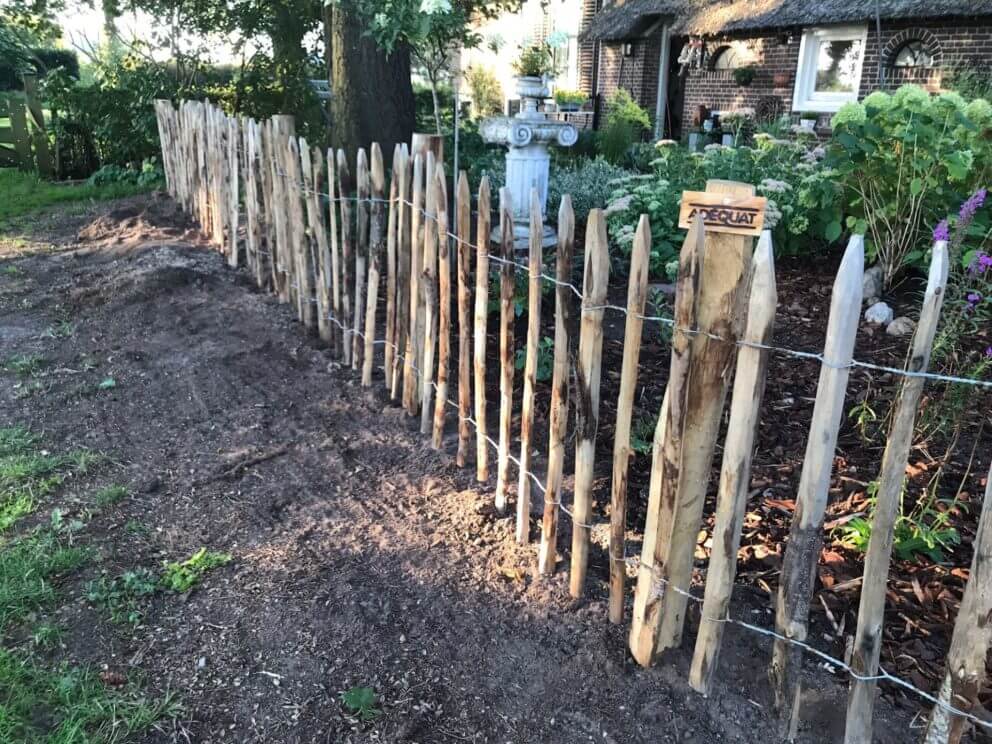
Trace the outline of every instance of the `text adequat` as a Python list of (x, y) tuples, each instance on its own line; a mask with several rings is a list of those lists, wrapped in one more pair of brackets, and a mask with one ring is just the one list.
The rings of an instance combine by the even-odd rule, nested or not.
[(679, 228), (688, 229), (697, 217), (701, 215), (706, 231), (721, 232), (742, 235), (759, 235), (764, 225), (764, 217), (767, 200), (763, 197), (736, 198), (717, 193), (685, 191), (682, 198), (679, 222)]

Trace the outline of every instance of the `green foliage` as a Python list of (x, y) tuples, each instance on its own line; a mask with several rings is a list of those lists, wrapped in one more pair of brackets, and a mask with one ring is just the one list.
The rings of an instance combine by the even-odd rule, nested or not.
[(992, 170), (992, 105), (981, 99), (966, 103), (957, 92), (932, 96), (917, 86), (905, 85), (893, 94), (875, 92), (862, 103), (846, 104), (835, 116), (828, 165), (844, 188), (843, 203), (847, 229), (867, 234), (867, 257), (881, 265), (888, 286), (907, 265), (923, 269), (929, 263), (930, 228), (979, 187), (988, 183)]
[(148, 190), (149, 186), (140, 186), (128, 183), (115, 183), (97, 186), (88, 183), (76, 185), (54, 184), (44, 180), (32, 173), (27, 173), (12, 169), (0, 169), (0, 192), (5, 196), (0, 201), (0, 225), (10, 219), (29, 214), (48, 207), (63, 204), (102, 201), (140, 193)]
[(204, 547), (198, 551), (185, 561), (166, 563), (161, 579), (162, 585), (170, 591), (178, 593), (185, 593), (198, 584), (206, 572), (229, 563), (233, 559), (230, 554), (211, 551)]
[(30, 377), (39, 374), (45, 365), (46, 361), (43, 356), (35, 354), (26, 355), (22, 354), (17, 354), (7, 359), (4, 365), (4, 370), (15, 374), (20, 377)]
[(657, 416), (643, 416), (635, 421), (632, 427), (630, 437), (630, 445), (632, 450), (639, 455), (646, 456), (652, 453), (654, 437), (657, 424)]
[(749, 86), (753, 81), (756, 75), (756, 68), (752, 66), (744, 66), (733, 69), (733, 77), (737, 86)]
[(650, 130), (651, 122), (648, 114), (625, 89), (618, 88), (608, 101), (607, 118), (599, 133), (597, 143), (599, 151), (608, 162), (618, 165), (625, 161), (634, 143), (640, 140), (644, 133)]
[(137, 569), (109, 579), (105, 575), (90, 582), (87, 588), (87, 600), (95, 606), (107, 612), (111, 620), (116, 623), (127, 623), (135, 627), (140, 623), (143, 615), (141, 608), (146, 598), (155, 593), (157, 586), (157, 577), (148, 569)]
[(42, 77), (52, 70), (62, 68), (71, 76), (78, 79), (80, 72), (78, 57), (74, 52), (65, 49), (47, 48), (24, 48), (18, 53), (13, 54), (4, 51), (0, 42), (0, 90), (23, 90), (23, 74), (32, 73)]
[(578, 90), (563, 89), (559, 88), (554, 92), (554, 100), (560, 106), (579, 106), (585, 103), (589, 99), (585, 92)]
[(955, 91), (967, 100), (978, 99), (992, 100), (992, 73), (987, 66), (975, 66), (962, 63), (944, 71), (943, 84), (944, 88)]
[(569, 194), (572, 198), (572, 204), (577, 224), (584, 224), (591, 209), (605, 207), (621, 179), (631, 176), (631, 172), (611, 164), (601, 157), (593, 160), (584, 160), (573, 166), (552, 169), (549, 180), (548, 191), (548, 210), (549, 218), (556, 219), (562, 196)]
[(477, 65), (469, 68), (465, 74), (465, 79), (469, 89), (469, 94), (472, 104), (472, 119), (477, 120), (485, 117), (498, 115), (502, 113), (504, 96), (501, 84), (493, 72), (486, 68)]
[[(540, 382), (550, 381), (553, 375), (554, 351), (554, 339), (546, 336), (539, 341), (537, 349), (536, 380)], [(515, 358), (515, 368), (518, 370), (524, 370), (526, 363), (527, 349), (524, 347), (517, 350)]]
[(364, 722), (372, 721), (380, 715), (381, 711), (376, 706), (378, 702), (377, 697), (373, 689), (368, 687), (355, 686), (340, 694), (342, 704), (349, 713), (356, 716)]
[(852, 407), (848, 414), (848, 418), (852, 420), (864, 444), (870, 444), (874, 437), (878, 432), (874, 430), (878, 420), (878, 415), (874, 409), (866, 396), (864, 400)]
[(129, 496), (129, 492), (126, 487), (119, 485), (111, 485), (100, 489), (94, 495), (94, 500), (98, 506), (109, 506), (118, 503)]
[(536, 77), (553, 76), (556, 71), (553, 49), (547, 42), (539, 42), (522, 48), (518, 57), (512, 64), (514, 72), (520, 77)]
[(642, 132), (651, 130), (651, 120), (647, 111), (638, 104), (626, 89), (618, 88), (609, 99), (607, 103), (608, 108), (607, 121), (611, 122), (622, 121), (628, 123), (639, 138)]
[(146, 159), (141, 165), (140, 169), (124, 167), (115, 164), (105, 165), (90, 176), (86, 183), (90, 185), (99, 187), (120, 184), (131, 186), (145, 191), (164, 184), (164, 174), (161, 168), (151, 159)]

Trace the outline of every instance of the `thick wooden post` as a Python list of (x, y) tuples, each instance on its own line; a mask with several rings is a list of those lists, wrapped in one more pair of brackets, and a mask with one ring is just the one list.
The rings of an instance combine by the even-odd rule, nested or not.
[(436, 350), (438, 297), (437, 292), (438, 234), (437, 216), (438, 206), (438, 192), (435, 172), (436, 168), (433, 157), (428, 152), (427, 163), (428, 167), (425, 176), (426, 200), (426, 212), (423, 224), (423, 258), (420, 282), (420, 308), (418, 312), (422, 320), (421, 392), (421, 433), (426, 435), (432, 432), (434, 359)]
[(934, 706), (922, 744), (958, 744), (967, 730), (968, 723), (964, 717), (950, 712), (945, 706), (980, 715), (983, 711), (978, 697), (985, 685), (988, 652), (992, 638), (992, 623), (988, 622), (992, 614), (992, 467), (990, 467), (981, 513), (975, 538), (972, 545), (973, 555), (969, 576), (955, 624), (943, 682), (937, 697), (943, 705)]
[(471, 425), (467, 419), (472, 416), (471, 403), (472, 369), (471, 358), (472, 350), (471, 287), (470, 283), (471, 261), (471, 198), (467, 174), (462, 170), (459, 177), (457, 196), (458, 222), (457, 231), (457, 292), (459, 337), (458, 352), (458, 392), (459, 414), (458, 430), (459, 434), (456, 461), (457, 467), (465, 467), (471, 433)]
[(385, 245), (385, 176), (381, 149), (377, 142), (371, 144), (371, 187), (369, 265), (367, 298), (364, 333), (364, 350), (361, 383), (363, 387), (371, 387), (373, 367), (375, 356), (374, 350), (375, 338), (376, 314), (381, 273), (381, 263)]
[[(704, 233), (702, 246), (692, 245), (690, 252), (697, 252), (700, 264), (695, 286), (690, 290), (680, 277), (679, 288), (686, 297), (676, 300), (676, 321), (669, 387), (669, 405), (660, 482), (661, 491), (653, 556), (642, 561), (654, 569), (653, 583), (646, 590), (653, 595), (661, 584), (664, 594), (646, 604), (635, 603), (631, 638), (633, 655), (641, 664), (649, 664), (659, 651), (680, 645), (692, 572), (692, 562), (729, 380), (725, 372), (733, 360), (734, 346), (743, 325), (743, 301), (753, 246), (752, 237), (719, 233)], [(706, 191), (736, 197), (754, 196), (754, 186), (722, 181), (710, 181)], [(701, 332), (692, 334), (680, 329), (697, 329)], [(642, 606), (648, 614), (637, 613)]]
[(399, 206), (398, 202), (399, 182), (403, 166), (400, 145), (394, 147), (391, 170), (389, 197), (389, 209), (386, 245), (386, 309), (384, 359), (384, 383), (387, 393), (391, 392), (392, 386), (393, 366), (396, 344), (396, 305), (397, 283), (397, 230)]
[(439, 163), (436, 170), (437, 195), (436, 202), (437, 215), (438, 283), (438, 345), (437, 392), (435, 400), (433, 426), (432, 446), (436, 449), (441, 449), (445, 421), (448, 404), (448, 383), (450, 360), (451, 320), (451, 247), (449, 238), (448, 199), (443, 165)]
[[(816, 565), (821, 551), (823, 522), (852, 357), (860, 315), (864, 261), (864, 240), (862, 236), (852, 236), (834, 283), (826, 340), (813, 415), (788, 543), (784, 558), (777, 603), (776, 630), (782, 636), (799, 641), (806, 641), (808, 616), (816, 575)], [(798, 721), (800, 651), (793, 644), (776, 639), (770, 673), (777, 710), (790, 725), (789, 732), (793, 732)]]
[(411, 255), (410, 218), (410, 186), (413, 165), (405, 145), (401, 147), (402, 155), (398, 198), (397, 253), (397, 295), (396, 300), (397, 310), (395, 338), (396, 352), (392, 374), (391, 398), (395, 400), (402, 397), (403, 376), (411, 351), (409, 339), (410, 319)]
[(514, 361), (514, 269), (512, 197), (508, 188), (504, 187), (500, 189), (501, 262), (500, 267), (500, 330), (499, 343), (500, 365), (500, 400), (497, 475), (495, 506), (499, 514), (505, 514), (509, 487), (509, 461), (512, 420)]
[(478, 197), (478, 212), (476, 246), (476, 288), (474, 315), (474, 376), (476, 439), (476, 478), (478, 482), (486, 482), (489, 477), (489, 461), (487, 432), (486, 359), (489, 286), (489, 261), (491, 217), (491, 200), (490, 183), (488, 177), (484, 177), (480, 185)]
[(367, 154), (364, 148), (360, 148), (357, 155), (356, 166), (356, 191), (357, 241), (355, 253), (355, 294), (351, 368), (356, 371), (362, 368), (364, 345), (361, 335), (364, 330), (365, 308), (365, 291), (366, 287), (369, 247), (369, 209), (370, 177)]
[(651, 245), (650, 225), (647, 215), (641, 215), (635, 235), (632, 248), (629, 278), (627, 309), (620, 388), (618, 397), (613, 454), (613, 468), (611, 487), (609, 620), (617, 625), (623, 621), (626, 575), (625, 550), (628, 469), (630, 454), (630, 433), (635, 391), (637, 384), (640, 349), (642, 342), (643, 314), (647, 297), (648, 267)]
[(525, 545), (529, 542), (531, 500), (531, 464), (533, 417), (538, 355), (540, 339), (541, 291), (543, 218), (539, 196), (536, 188), (532, 188), (530, 200), (530, 232), (529, 236), (527, 341), (525, 363), (521, 423), (521, 447), (519, 461), (516, 520), (516, 539), (518, 544)]
[(267, 150), (269, 155), (273, 193), (272, 212), (275, 219), (275, 242), (273, 246), (273, 262), (274, 280), (280, 304), (290, 303), (290, 288), (292, 268), (288, 223), (287, 196), (288, 178), (283, 165), (287, 139), (295, 134), (294, 118), (290, 115), (277, 115), (272, 117), (267, 128), (270, 134)]
[[(893, 410), (892, 425), (882, 462), (872, 519), (871, 535), (865, 561), (856, 637), (850, 664), (856, 674), (869, 677), (877, 674), (883, 629), (887, 582), (895, 526), (899, 513), (906, 469), (913, 440), (915, 420), (925, 381), (922, 377), (904, 377)], [(925, 296), (907, 367), (912, 372), (927, 371), (947, 283), (949, 260), (946, 242), (940, 240), (934, 246)], [(872, 719), (876, 683), (852, 678), (848, 705), (845, 734), (845, 744), (872, 744)]]
[(227, 237), (228, 265), (237, 268), (239, 261), (239, 243), (238, 239), (240, 212), (240, 187), (239, 146), (242, 140), (240, 124), (237, 117), (227, 117), (228, 146), (227, 201), (226, 207), (228, 214), (228, 232)]
[(306, 203), (311, 247), (314, 257), (314, 266), (316, 277), (317, 327), (322, 340), (329, 343), (331, 338), (329, 315), (331, 310), (329, 285), (330, 279), (330, 257), (326, 232), (323, 224), (320, 200), (323, 178), (323, 161), (319, 148), (312, 153), (305, 140), (300, 138), (299, 143), (303, 177), (306, 193)]
[(342, 315), (339, 319), (343, 326), (342, 333), (342, 362), (348, 366), (352, 366), (353, 334), (352, 328), (353, 312), (352, 289), (354, 285), (354, 249), (353, 226), (350, 193), (351, 180), (346, 155), (343, 149), (337, 149), (337, 170), (338, 192), (341, 220), (342, 274)]
[(607, 297), (609, 274), (609, 255), (605, 219), (601, 209), (594, 209), (590, 212), (586, 230), (585, 261), (578, 359), (576, 370), (576, 437), (572, 548), (570, 579), (570, 595), (576, 598), (582, 597), (587, 570), (592, 512), (592, 490), (596, 435), (598, 430), (604, 307)]
[(572, 359), (569, 336), (574, 315), (572, 288), (565, 285), (571, 282), (571, 269), (574, 247), (575, 219), (570, 195), (563, 195), (559, 209), (556, 272), (556, 294), (554, 352), (547, 479), (542, 524), (542, 534), (539, 552), (539, 573), (550, 576), (555, 570), (557, 554), (557, 531), (568, 417), (568, 385)]
[(316, 315), (313, 301), (313, 276), (310, 249), (310, 241), (306, 227), (303, 204), (305, 191), (301, 173), (301, 156), (299, 142), (296, 137), (290, 137), (286, 154), (286, 170), (288, 177), (287, 201), (289, 210), (291, 243), (298, 314), (300, 321), (308, 328), (316, 328)]
[(343, 359), (344, 355), (342, 343), (344, 329), (337, 324), (346, 322), (342, 302), (341, 260), (338, 227), (338, 204), (337, 171), (334, 152), (330, 147), (326, 152), (327, 174), (327, 184), (329, 204), (328, 211), (328, 224), (330, 236), (331, 270), (331, 283), (333, 316), (338, 323), (331, 322), (332, 339), (337, 353)]
[(410, 233), (411, 239), (409, 307), (409, 329), (407, 349), (405, 356), (403, 404), (410, 416), (415, 416), (420, 400), (419, 366), (423, 356), (423, 319), (419, 313), (421, 304), (420, 286), (423, 263), (423, 238), (422, 233), (424, 202), (424, 163), (419, 153), (413, 156), (411, 223)]
[(718, 659), (725, 623), (718, 621), (728, 614), (749, 487), (752, 457), (760, 419), (761, 406), (765, 384), (769, 351), (757, 346), (767, 346), (772, 340), (777, 300), (771, 232), (765, 231), (759, 241), (752, 260), (751, 273), (752, 279), (744, 339), (746, 344), (738, 350), (733, 392), (718, 491), (712, 554), (709, 562), (702, 615), (690, 673), (690, 685), (704, 695), (709, 694)]

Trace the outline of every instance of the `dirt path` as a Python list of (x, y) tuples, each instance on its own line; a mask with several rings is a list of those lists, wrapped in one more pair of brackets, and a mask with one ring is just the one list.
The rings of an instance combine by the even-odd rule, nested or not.
[[(24, 255), (3, 260), (0, 278), (0, 341), (5, 359), (15, 354), (43, 356), (41, 372), (29, 381), (4, 373), (0, 393), (2, 420), (31, 427), (60, 448), (87, 447), (110, 455), (113, 480), (129, 485), (131, 497), (91, 518), (82, 538), (99, 549), (101, 562), (72, 580), (59, 619), (68, 630), (60, 659), (102, 665), (143, 681), (148, 690), (178, 692), (185, 709), (182, 719), (147, 734), (147, 741), (234, 742), (775, 742), (764, 675), (770, 644), (728, 630), (722, 680), (708, 701), (687, 688), (687, 651), (654, 670), (637, 669), (626, 654), (624, 631), (606, 622), (605, 585), (592, 586), (590, 601), (571, 603), (563, 575), (543, 582), (533, 579), (534, 554), (513, 547), (511, 521), (492, 514), (491, 493), (455, 467), (450, 454), (433, 452), (411, 423), (377, 391), (369, 394), (294, 322), (288, 309), (254, 290), (244, 274), (227, 269), (162, 197), (123, 201), (109, 215), (38, 222), (40, 241), (21, 246)], [(232, 553), (234, 560), (185, 597), (156, 594), (137, 629), (111, 623), (84, 599), (87, 580), (186, 557), (203, 546)], [(809, 662), (820, 688), (812, 697), (805, 742), (841, 740), (844, 680)], [(338, 695), (354, 685), (375, 688), (383, 714), (364, 724), (343, 712)], [(906, 741), (906, 716), (885, 708), (878, 741)], [(771, 610), (745, 594), (737, 605), (753, 623), (771, 626)], [(61, 509), (82, 513), (87, 498), (81, 486), (61, 495)]]

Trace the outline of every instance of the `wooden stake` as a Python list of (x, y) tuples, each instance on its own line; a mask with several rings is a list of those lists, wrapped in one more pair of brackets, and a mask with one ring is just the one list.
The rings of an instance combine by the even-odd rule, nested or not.
[[(855, 673), (864, 677), (877, 675), (882, 635), (888, 573), (895, 527), (899, 514), (902, 492), (914, 431), (914, 424), (925, 381), (922, 377), (904, 377), (893, 410), (892, 425), (883, 457), (873, 511), (870, 540), (866, 556), (855, 642), (850, 664)], [(923, 372), (927, 370), (946, 288), (949, 266), (947, 243), (939, 240), (934, 246), (927, 287), (907, 366), (910, 372)], [(848, 705), (845, 735), (845, 744), (872, 744), (872, 719), (876, 682), (852, 678)]]
[(585, 260), (580, 337), (577, 368), (575, 479), (570, 587), (570, 595), (576, 598), (582, 597), (587, 569), (592, 513), (592, 488), (596, 437), (598, 429), (604, 306), (607, 296), (609, 273), (609, 255), (605, 219), (601, 209), (593, 209), (589, 215), (586, 231)]
[(489, 261), (491, 217), (491, 198), (489, 178), (484, 177), (480, 185), (478, 196), (478, 211), (476, 253), (476, 289), (474, 315), (474, 371), (476, 438), (476, 478), (478, 482), (485, 482), (489, 479), (487, 426), (486, 365), (489, 277)]
[(705, 695), (709, 694), (718, 659), (725, 623), (718, 620), (728, 615), (742, 528), (750, 485), (751, 462), (757, 435), (766, 377), (769, 351), (758, 346), (767, 346), (772, 340), (777, 300), (771, 232), (765, 231), (759, 241), (752, 260), (750, 297), (744, 338), (748, 344), (738, 349), (733, 392), (718, 491), (712, 553), (709, 562), (702, 615), (690, 673), (690, 686)]
[(303, 204), (305, 191), (301, 173), (300, 149), (299, 142), (296, 137), (290, 137), (288, 144), (286, 162), (289, 185), (287, 196), (292, 238), (291, 242), (294, 261), (294, 279), (296, 283), (296, 293), (298, 313), (301, 322), (308, 328), (316, 328), (316, 316), (313, 300), (313, 276), (309, 237), (307, 232)]
[[(679, 327), (699, 329), (698, 335), (675, 331), (669, 388), (670, 400), (659, 506), (662, 510), (656, 525), (661, 532), (655, 540), (655, 555), (647, 562), (654, 567), (656, 583), (665, 587), (663, 598), (652, 603), (647, 617), (633, 616), (632, 632), (637, 632), (635, 658), (645, 665), (660, 651), (680, 645), (694, 556), (713, 457), (729, 383), (726, 371), (732, 363), (736, 341), (743, 328), (745, 291), (754, 238), (720, 233), (704, 233), (698, 292), (692, 292), (693, 304), (684, 308)], [(753, 197), (754, 186), (722, 181), (710, 181), (706, 191), (737, 197)]]
[(648, 267), (651, 245), (650, 225), (647, 215), (641, 215), (635, 235), (631, 255), (626, 322), (620, 388), (618, 398), (614, 441), (612, 482), (611, 483), (609, 620), (616, 625), (622, 622), (624, 611), (624, 594), (626, 577), (625, 548), (628, 467), (630, 455), (630, 435), (634, 398), (637, 385), (639, 356), (642, 339), (643, 316), (647, 295)]
[(342, 360), (345, 365), (352, 366), (352, 337), (353, 309), (351, 289), (354, 285), (354, 250), (352, 226), (350, 194), (350, 174), (344, 149), (338, 149), (337, 156), (338, 197), (340, 201), (342, 261), (342, 315), (339, 320), (344, 326), (342, 333)]
[(990, 467), (981, 513), (975, 538), (972, 544), (973, 554), (969, 577), (957, 616), (946, 666), (945, 676), (937, 697), (942, 705), (934, 706), (922, 744), (959, 744), (969, 725), (965, 717), (949, 712), (946, 705), (984, 718), (979, 696), (985, 685), (987, 656), (992, 638), (992, 625), (987, 621), (992, 615), (992, 467)]
[(397, 245), (398, 197), (400, 173), (402, 169), (402, 156), (399, 144), (394, 147), (391, 170), (386, 248), (387, 259), (385, 340), (384, 349), (384, 384), (388, 394), (392, 388), (392, 374), (396, 343), (396, 303), (397, 281)]
[(272, 117), (268, 130), (270, 135), (267, 149), (270, 161), (271, 181), (273, 188), (272, 213), (275, 218), (275, 242), (273, 246), (273, 254), (274, 280), (280, 303), (287, 304), (290, 300), (290, 280), (292, 268), (290, 256), (288, 226), (288, 211), (286, 205), (287, 177), (283, 164), (286, 139), (294, 134), (294, 118), (290, 115), (277, 115)]
[(459, 437), (456, 458), (456, 465), (461, 468), (466, 466), (471, 430), (471, 425), (468, 420), (472, 416), (471, 397), (472, 373), (471, 353), (472, 319), (470, 274), (471, 270), (471, 197), (467, 175), (463, 170), (459, 177), (457, 197), (458, 220), (457, 233), (457, 283), (459, 344), (458, 384), (459, 419), (458, 426)]
[(375, 326), (381, 270), (382, 255), (385, 247), (385, 180), (383, 160), (380, 146), (374, 141), (371, 146), (371, 191), (372, 199), (370, 207), (371, 218), (370, 229), (368, 286), (365, 316), (365, 327), (364, 350), (362, 372), (362, 387), (371, 387), (374, 360)]
[(332, 305), (334, 318), (337, 322), (330, 323), (334, 345), (338, 354), (343, 358), (344, 354), (342, 343), (342, 329), (337, 323), (346, 323), (342, 302), (341, 259), (338, 232), (338, 210), (337, 171), (333, 149), (328, 148), (326, 155), (327, 171), (327, 182), (329, 205), (328, 211), (330, 240)]
[(420, 397), (420, 373), (418, 369), (423, 357), (423, 319), (419, 313), (421, 304), (420, 291), (421, 276), (423, 269), (423, 237), (422, 233), (424, 202), (424, 164), (420, 154), (415, 154), (413, 158), (411, 224), (410, 233), (412, 243), (411, 247), (410, 290), (410, 328), (404, 366), (404, 385), (403, 404), (410, 416), (415, 416), (419, 405)]
[(438, 246), (438, 190), (435, 173), (436, 169), (432, 155), (428, 153), (425, 177), (426, 199), (426, 212), (423, 224), (423, 259), (420, 283), (420, 306), (418, 313), (422, 319), (423, 349), (421, 360), (421, 433), (426, 435), (432, 432), (434, 358), (436, 349), (438, 298), (437, 280)]
[(370, 178), (367, 154), (364, 148), (359, 148), (356, 163), (356, 184), (357, 200), (356, 204), (357, 226), (357, 241), (355, 253), (355, 295), (351, 369), (356, 371), (362, 368), (364, 345), (361, 335), (364, 329), (365, 305), (365, 290), (366, 286), (369, 248), (369, 208)]
[(539, 573), (550, 576), (555, 570), (557, 554), (556, 550), (558, 517), (568, 417), (568, 380), (572, 359), (570, 345), (570, 336), (574, 315), (573, 298), (570, 287), (564, 285), (571, 283), (571, 268), (574, 246), (575, 219), (570, 195), (563, 195), (559, 210), (556, 273), (557, 284), (556, 289), (554, 359), (550, 416), (550, 436), (547, 473), (547, 479), (542, 526), (542, 535), (539, 553)]
[(314, 254), (314, 265), (316, 276), (317, 325), (321, 339), (330, 344), (331, 339), (329, 315), (331, 310), (330, 305), (330, 256), (327, 238), (322, 219), (322, 212), (319, 195), (323, 185), (323, 163), (319, 148), (312, 153), (305, 140), (300, 138), (300, 152), (304, 185), (306, 190), (306, 203), (311, 246)]
[(225, 206), (228, 214), (227, 221), (228, 233), (227, 237), (228, 265), (235, 268), (239, 265), (239, 243), (238, 239), (240, 210), (239, 144), (242, 140), (239, 121), (236, 117), (227, 117), (227, 144), (228, 148), (227, 157), (228, 162), (227, 183), (227, 202)]
[(539, 195), (536, 188), (532, 188), (530, 200), (529, 251), (528, 273), (528, 324), (521, 420), (521, 446), (519, 462), (516, 521), (516, 541), (525, 546), (529, 541), (530, 516), (531, 506), (530, 492), (532, 436), (538, 353), (540, 341), (541, 289), (543, 224), (543, 217)]
[(392, 376), (391, 397), (394, 401), (402, 396), (403, 375), (411, 350), (409, 338), (410, 318), (411, 249), (410, 224), (410, 183), (412, 179), (412, 161), (409, 156), (405, 145), (402, 145), (402, 168), (400, 174), (399, 196), (398, 233), (397, 241), (398, 253), (397, 280), (397, 327), (395, 341), (397, 348)]
[[(835, 452), (860, 314), (864, 263), (864, 240), (862, 236), (853, 236), (848, 245), (834, 284), (824, 352), (813, 415), (788, 543), (784, 558), (777, 603), (776, 632), (795, 641), (806, 641), (808, 616), (816, 575), (816, 566), (821, 550), (823, 522)], [(770, 674), (775, 696), (776, 708), (791, 730), (795, 728), (800, 682), (798, 675), (801, 659), (798, 648), (786, 641), (776, 640)]]
[(439, 288), (437, 393), (435, 401), (432, 444), (435, 449), (440, 449), (443, 439), (443, 433), (448, 401), (448, 386), (451, 328), (451, 253), (449, 237), (448, 200), (443, 164), (439, 163), (436, 172), (436, 179), (438, 194), (436, 200), (438, 240), (438, 270)]
[(500, 399), (497, 479), (495, 506), (500, 516), (506, 512), (509, 484), (509, 459), (512, 419), (514, 363), (514, 269), (512, 197), (508, 188), (502, 187), (500, 193), (501, 257), (503, 261), (500, 266), (500, 336), (499, 341), (500, 363)]

